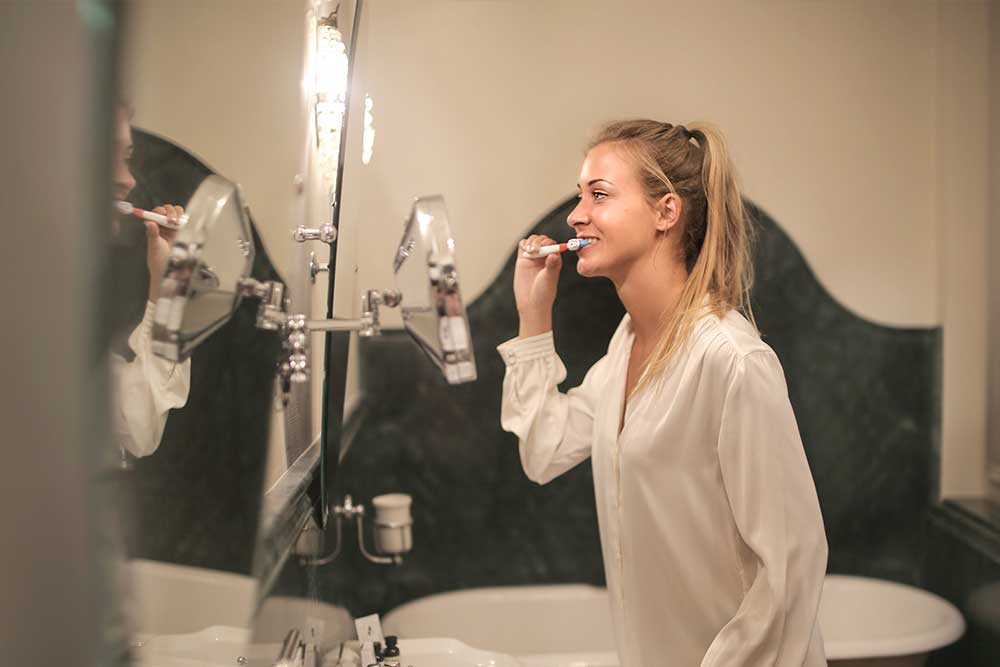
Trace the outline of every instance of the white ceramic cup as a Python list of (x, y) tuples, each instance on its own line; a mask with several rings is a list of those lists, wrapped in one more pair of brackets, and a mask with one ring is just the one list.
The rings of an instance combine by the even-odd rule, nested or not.
[(376, 550), (385, 554), (401, 554), (409, 552), (412, 548), (412, 517), (411, 513), (412, 497), (407, 494), (394, 493), (377, 496), (371, 500), (375, 510), (374, 525)]

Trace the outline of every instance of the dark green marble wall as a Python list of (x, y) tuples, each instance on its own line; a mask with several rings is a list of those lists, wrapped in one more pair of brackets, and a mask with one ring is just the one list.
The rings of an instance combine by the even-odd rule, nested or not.
[[(512, 288), (513, 254), (495, 281), (468, 309), (479, 370), (477, 383), (448, 387), (405, 335), (392, 333), (364, 342), (362, 372), (366, 398), (353, 420), (357, 431), (344, 458), (334, 493), (366, 502), (376, 494), (399, 491), (413, 495), (415, 548), (403, 566), (391, 569), (368, 564), (357, 552), (351, 536), (337, 562), (319, 573), (320, 595), (359, 614), (383, 612), (409, 599), (445, 590), (478, 586), (568, 582), (604, 584), (590, 466), (586, 462), (543, 488), (527, 480), (520, 467), (516, 440), (499, 428), (500, 391), (504, 368), (494, 346), (516, 335), (517, 321)], [(925, 544), (925, 521), (937, 479), (939, 429), (941, 330), (888, 328), (859, 318), (838, 304), (820, 285), (794, 244), (766, 214), (751, 206), (759, 231), (754, 309), (764, 338), (780, 356), (821, 503), (830, 547), (829, 571), (919, 583)], [(579, 384), (590, 365), (600, 358), (624, 311), (609, 281), (581, 279), (570, 255), (561, 276), (554, 318), (555, 344), (569, 371), (563, 390)], [(565, 239), (571, 234), (564, 220), (576, 201), (571, 198), (545, 216), (531, 231)]]

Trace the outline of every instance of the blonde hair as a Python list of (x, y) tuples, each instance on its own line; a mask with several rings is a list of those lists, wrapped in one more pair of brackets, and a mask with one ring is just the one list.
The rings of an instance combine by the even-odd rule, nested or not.
[(696, 321), (706, 314), (722, 316), (730, 309), (740, 310), (756, 328), (750, 301), (750, 291), (753, 281), (752, 242), (753, 232), (745, 211), (736, 176), (723, 134), (715, 126), (705, 123), (692, 123), (688, 127), (642, 119), (614, 122), (604, 127), (590, 144), (588, 150), (602, 144), (616, 144), (636, 166), (649, 203), (654, 204), (671, 192), (683, 200), (680, 249), (689, 275), (676, 307), (664, 320), (660, 337), (633, 392), (660, 375), (687, 340)]

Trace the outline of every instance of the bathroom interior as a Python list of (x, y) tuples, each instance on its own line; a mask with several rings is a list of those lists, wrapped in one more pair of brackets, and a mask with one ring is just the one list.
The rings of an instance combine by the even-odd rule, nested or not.
[[(843, 667), (1000, 666), (1000, 266), (988, 259), (1000, 251), (1000, 4), (986, 0), (602, 2), (591, 0), (160, 0), (35, 2), (0, 3), (5, 103), (3, 274), (13, 301), (5, 320), (7, 457), (0, 479), (7, 548), (1, 640), (11, 665), (368, 667), (372, 640), (397, 645), (402, 666), (617, 667), (589, 461), (543, 487), (524, 477), (515, 438), (499, 428), (504, 363), (494, 348), (519, 330), (512, 283), (517, 239), (540, 232), (565, 241), (584, 146), (602, 122), (624, 118), (714, 122), (726, 132), (758, 236), (753, 304), (762, 336), (780, 358), (824, 518), (830, 556), (818, 617), (829, 663)], [(573, 387), (603, 352), (624, 311), (609, 281), (581, 279), (567, 255), (555, 315), (556, 343)], [(184, 398), (139, 446), (118, 436), (143, 393), (121, 388), (114, 368), (146, 325), (153, 363), (184, 373)], [(150, 278), (144, 227), (111, 205), (119, 197), (137, 211), (181, 205), (188, 220), (172, 237), (166, 269)], [(130, 129), (132, 188), (109, 197), (124, 122)]]

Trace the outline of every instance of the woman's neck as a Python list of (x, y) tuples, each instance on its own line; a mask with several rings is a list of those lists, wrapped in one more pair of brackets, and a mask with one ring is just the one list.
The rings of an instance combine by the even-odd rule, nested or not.
[(627, 275), (615, 283), (619, 297), (631, 318), (637, 345), (647, 348), (654, 344), (660, 335), (662, 324), (672, 313), (676, 307), (685, 286), (688, 274), (683, 263), (666, 261), (665, 257), (661, 256), (654, 261), (651, 257), (631, 267)]

